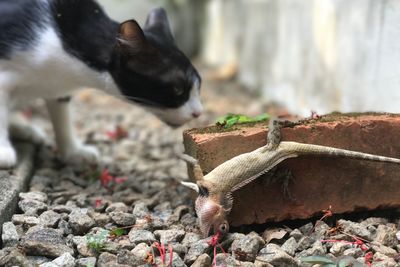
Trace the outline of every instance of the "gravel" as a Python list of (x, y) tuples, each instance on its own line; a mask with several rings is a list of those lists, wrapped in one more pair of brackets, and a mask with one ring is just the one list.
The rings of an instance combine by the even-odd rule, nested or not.
[[(400, 234), (399, 221), (385, 218), (373, 217), (358, 221), (344, 220), (333, 222), (311, 221), (296, 225), (293, 229), (285, 226), (257, 228), (258, 232), (252, 232), (242, 229), (240, 233), (230, 232), (214, 249), (211, 238), (203, 238), (199, 230), (191, 193), (178, 183), (187, 178), (186, 165), (175, 156), (183, 152), (181, 131), (168, 128), (150, 115), (120, 102), (100, 95), (90, 95), (85, 97), (81, 95), (76, 105), (78, 133), (88, 143), (95, 146), (100, 150), (102, 157), (98, 166), (65, 166), (58, 159), (50, 142), (42, 147), (38, 154), (38, 165), (28, 192), (19, 194), (19, 210), (10, 221), (2, 225), (2, 246), (0, 250), (0, 266), (86, 266), (143, 266), (154, 264), (167, 266), (172, 255), (173, 266), (207, 267), (216, 262), (217, 266), (305, 266), (312, 266), (301, 261), (302, 257), (319, 255), (331, 257), (338, 261), (345, 255), (362, 265), (365, 261), (367, 253), (371, 251), (373, 266), (397, 266), (400, 250)], [(225, 112), (221, 110), (223, 100), (218, 99), (217, 110), (209, 111), (205, 118), (191, 125), (210, 123), (216, 112), (222, 114), (232, 110), (231, 100), (226, 100)], [(108, 133), (115, 130), (117, 126), (127, 130), (127, 137), (117, 140), (110, 138)], [(37, 123), (50, 130), (48, 121), (43, 119)], [(104, 179), (106, 169), (111, 178), (107, 183)]]

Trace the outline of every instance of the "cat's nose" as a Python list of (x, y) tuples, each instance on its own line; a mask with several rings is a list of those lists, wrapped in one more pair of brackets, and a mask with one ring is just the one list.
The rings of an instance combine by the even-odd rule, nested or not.
[(203, 113), (200, 111), (196, 111), (198, 112), (193, 112), (192, 115), (193, 118), (197, 118)]

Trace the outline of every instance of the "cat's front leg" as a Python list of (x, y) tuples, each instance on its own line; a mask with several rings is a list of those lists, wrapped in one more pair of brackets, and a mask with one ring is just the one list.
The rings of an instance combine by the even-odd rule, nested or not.
[(54, 130), (56, 138), (56, 142), (60, 153), (65, 162), (72, 164), (93, 163), (97, 162), (99, 154), (96, 148), (92, 146), (83, 145), (81, 141), (76, 138), (74, 129), (72, 123), (70, 108), (70, 97), (65, 98), (46, 100), (47, 105)]
[(8, 108), (9, 100), (9, 93), (4, 88), (0, 88), (0, 169), (3, 169), (13, 167), (17, 161), (17, 157), (16, 152), (11, 143), (9, 139), (8, 126), (9, 117), (8, 119), (9, 112), (9, 106)]

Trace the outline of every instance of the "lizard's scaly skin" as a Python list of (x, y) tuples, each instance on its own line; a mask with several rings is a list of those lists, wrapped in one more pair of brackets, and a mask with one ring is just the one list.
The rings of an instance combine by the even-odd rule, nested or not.
[(345, 157), (363, 160), (386, 162), (390, 162), (400, 164), (400, 159), (393, 158), (335, 148), (323, 146), (284, 141), (275, 146), (271, 145), (267, 145), (250, 152), (239, 155), (225, 162), (218, 166), (204, 177), (204, 184), (208, 185), (207, 187), (211, 195), (227, 194), (234, 191), (250, 182), (264, 173), (270, 170), (285, 159), (296, 157), (303, 155), (317, 155), (329, 157)]

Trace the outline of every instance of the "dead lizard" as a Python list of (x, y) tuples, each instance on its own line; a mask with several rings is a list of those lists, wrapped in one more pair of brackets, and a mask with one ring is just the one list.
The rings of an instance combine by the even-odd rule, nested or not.
[(200, 166), (197, 160), (187, 155), (183, 155), (181, 158), (193, 165), (194, 173), (197, 183), (186, 182), (182, 182), (183, 185), (196, 191), (198, 194), (195, 204), (195, 209), (200, 221), (200, 228), (204, 236), (207, 237), (212, 227), (215, 233), (226, 234), (229, 230), (229, 226), (227, 218), (232, 208), (233, 200), (232, 193), (267, 172), (286, 159), (306, 155), (314, 155), (330, 157), (345, 157), (364, 160), (383, 162), (388, 162), (400, 164), (400, 159), (380, 156), (347, 150), (324, 146), (284, 141), (280, 142), (280, 127), (279, 122), (274, 121), (269, 129), (268, 140), (268, 144), (251, 152), (239, 155), (223, 163), (204, 176)]

